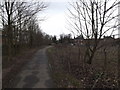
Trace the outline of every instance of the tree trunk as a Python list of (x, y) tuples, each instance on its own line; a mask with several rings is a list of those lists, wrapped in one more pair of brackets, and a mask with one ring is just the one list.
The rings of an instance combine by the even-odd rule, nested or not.
[(118, 89), (120, 90), (120, 38), (118, 41), (119, 46), (118, 44)]
[(106, 72), (107, 66), (107, 56), (106, 49), (104, 49), (104, 72)]
[(7, 36), (8, 44), (7, 42), (8, 46), (8, 60), (10, 60), (12, 56), (12, 27), (9, 25), (8, 24), (7, 31)]

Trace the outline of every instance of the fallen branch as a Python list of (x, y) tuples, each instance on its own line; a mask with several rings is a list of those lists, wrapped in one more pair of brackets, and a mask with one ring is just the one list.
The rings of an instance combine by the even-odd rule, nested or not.
[(99, 81), (103, 74), (103, 71), (95, 81), (91, 89), (92, 90), (93, 90), (93, 89), (96, 85), (98, 81)]

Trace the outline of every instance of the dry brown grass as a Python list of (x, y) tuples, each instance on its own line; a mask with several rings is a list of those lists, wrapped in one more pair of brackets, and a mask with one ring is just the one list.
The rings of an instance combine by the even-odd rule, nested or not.
[[(53, 76), (57, 73), (62, 73), (65, 77), (60, 80), (56, 80), (56, 78), (54, 78), (56, 82), (59, 81), (57, 82), (65, 81), (66, 75), (72, 76), (75, 80), (78, 80), (75, 82), (81, 84), (79, 85), (72, 85), (71, 83), (71, 87), (75, 87), (90, 88), (94, 87), (97, 88), (117, 88), (117, 62), (118, 58), (117, 51), (117, 47), (115, 46), (110, 47), (112, 46), (106, 48), (107, 61), (106, 68), (106, 72), (105, 69), (104, 62), (105, 58), (104, 51), (104, 47), (99, 50), (95, 53), (95, 56), (91, 65), (84, 63), (85, 67), (83, 69), (83, 58), (85, 49), (84, 45), (83, 47), (80, 47), (80, 56), (78, 53), (79, 53), (79, 48), (76, 46), (62, 45), (58, 45), (48, 50), (49, 62), (50, 62), (53, 74)], [(69, 83), (66, 85), (66, 87), (69, 87)], [(61, 83), (57, 83), (58, 86)], [(61, 87), (64, 87), (64, 85), (61, 85)], [(79, 60), (79, 55), (80, 57), (80, 59)], [(69, 79), (68, 81), (69, 82)]]

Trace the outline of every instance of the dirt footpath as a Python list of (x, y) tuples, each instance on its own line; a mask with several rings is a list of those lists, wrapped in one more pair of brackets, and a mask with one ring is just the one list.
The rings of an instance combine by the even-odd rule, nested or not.
[(16, 85), (14, 85), (15, 87), (13, 88), (53, 88), (54, 84), (53, 86), (53, 82), (50, 76), (48, 66), (48, 62), (47, 58), (46, 53), (45, 54), (47, 48), (49, 48), (51, 47), (47, 47), (43, 49), (41, 49), (37, 52), (35, 53), (34, 57), (30, 60), (29, 60), (28, 64), (25, 65), (19, 75), (18, 74), (15, 80)]

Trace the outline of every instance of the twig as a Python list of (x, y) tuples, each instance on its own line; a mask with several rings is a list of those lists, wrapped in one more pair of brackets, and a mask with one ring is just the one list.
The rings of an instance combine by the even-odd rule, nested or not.
[(103, 74), (103, 71), (95, 81), (91, 89), (92, 90), (93, 90), (93, 89), (96, 85), (99, 80)]

